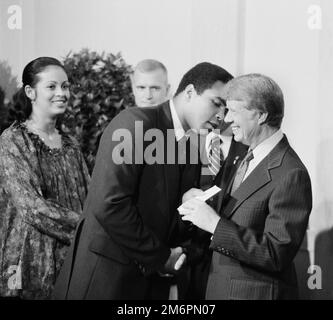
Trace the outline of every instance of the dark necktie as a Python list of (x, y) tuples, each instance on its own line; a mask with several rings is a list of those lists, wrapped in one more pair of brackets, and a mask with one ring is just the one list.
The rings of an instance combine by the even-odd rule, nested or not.
[(220, 169), (223, 163), (224, 159), (223, 153), (221, 147), (221, 146), (223, 142), (221, 138), (217, 135), (215, 135), (211, 140), (209, 146), (208, 151), (209, 149), (208, 156), (208, 163), (209, 161), (208, 167), (214, 176), (216, 176)]
[(237, 170), (233, 183), (231, 191), (231, 194), (233, 194), (238, 188), (242, 182), (243, 180), (249, 165), (249, 163), (254, 157), (253, 158), (253, 153), (251, 149), (249, 149), (249, 150), (245, 157), (242, 161), (240, 165)]

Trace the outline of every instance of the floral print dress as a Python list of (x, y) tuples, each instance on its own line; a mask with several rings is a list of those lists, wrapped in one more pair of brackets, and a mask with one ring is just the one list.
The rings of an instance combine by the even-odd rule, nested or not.
[(89, 181), (88, 170), (78, 144), (75, 140), (66, 134), (62, 134), (62, 149), (51, 149), (35, 134), (29, 131), (25, 124), (16, 122), (11, 127), (4, 131), (0, 138), (0, 297), (17, 297), (25, 299), (49, 299), (52, 293), (52, 289), (63, 262), (69, 245), (72, 239), (82, 211)]

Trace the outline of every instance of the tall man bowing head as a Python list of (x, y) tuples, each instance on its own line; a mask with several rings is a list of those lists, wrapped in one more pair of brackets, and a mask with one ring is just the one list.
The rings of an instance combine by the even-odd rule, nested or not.
[(181, 195), (195, 185), (195, 181), (200, 175), (200, 164), (187, 165), (188, 158), (181, 155), (184, 150), (180, 146), (186, 146), (186, 133), (191, 129), (211, 129), (218, 125), (218, 118), (224, 110), (223, 87), (233, 77), (219, 66), (208, 63), (200, 63), (187, 72), (182, 79), (174, 98), (158, 106), (142, 108), (130, 108), (123, 111), (111, 121), (102, 136), (81, 223), (77, 230), (76, 235), (55, 287), (54, 297), (58, 299), (168, 299), (170, 284), (169, 278), (176, 274), (184, 257), (181, 245), (184, 225), (177, 213), (177, 208), (181, 202)]
[(311, 182), (306, 168), (288, 142), (280, 127), (284, 112), (284, 99), (280, 88), (271, 78), (257, 74), (250, 74), (233, 79), (226, 85), (227, 113), (225, 121), (230, 122), (235, 140), (249, 146), (248, 153), (238, 165), (233, 178), (226, 183), (227, 187), (221, 192), (219, 204), (215, 210), (205, 203), (192, 197), (202, 192), (193, 188), (182, 197), (185, 202), (183, 212), (183, 220), (192, 221), (195, 225), (213, 234), (209, 249), (214, 249), (206, 293), (207, 299), (294, 299), (298, 297), (297, 280), (293, 260), (303, 240), (312, 206)]

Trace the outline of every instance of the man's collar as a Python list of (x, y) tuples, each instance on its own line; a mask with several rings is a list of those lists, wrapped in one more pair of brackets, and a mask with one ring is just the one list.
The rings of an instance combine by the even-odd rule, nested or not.
[(263, 141), (257, 146), (253, 149), (253, 153), (254, 157), (255, 157), (260, 154), (268, 154), (278, 143), (283, 138), (283, 134), (280, 128), (279, 130), (278, 130), (268, 138)]
[(171, 115), (173, 123), (175, 134), (177, 142), (179, 142), (185, 135), (188, 136), (188, 131), (186, 134), (182, 125), (176, 110), (172, 99), (170, 99), (169, 104), (170, 102), (170, 107)]

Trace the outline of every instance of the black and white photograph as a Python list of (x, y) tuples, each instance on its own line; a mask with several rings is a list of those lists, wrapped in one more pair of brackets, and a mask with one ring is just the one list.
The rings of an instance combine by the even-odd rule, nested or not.
[(45, 300), (111, 300), (117, 303), (113, 314), (151, 317), (155, 315), (217, 315), (218, 302), (224, 300), (333, 300), (333, 174), (333, 2), (328, 0), (45, 0), (0, 0), (0, 301)]

